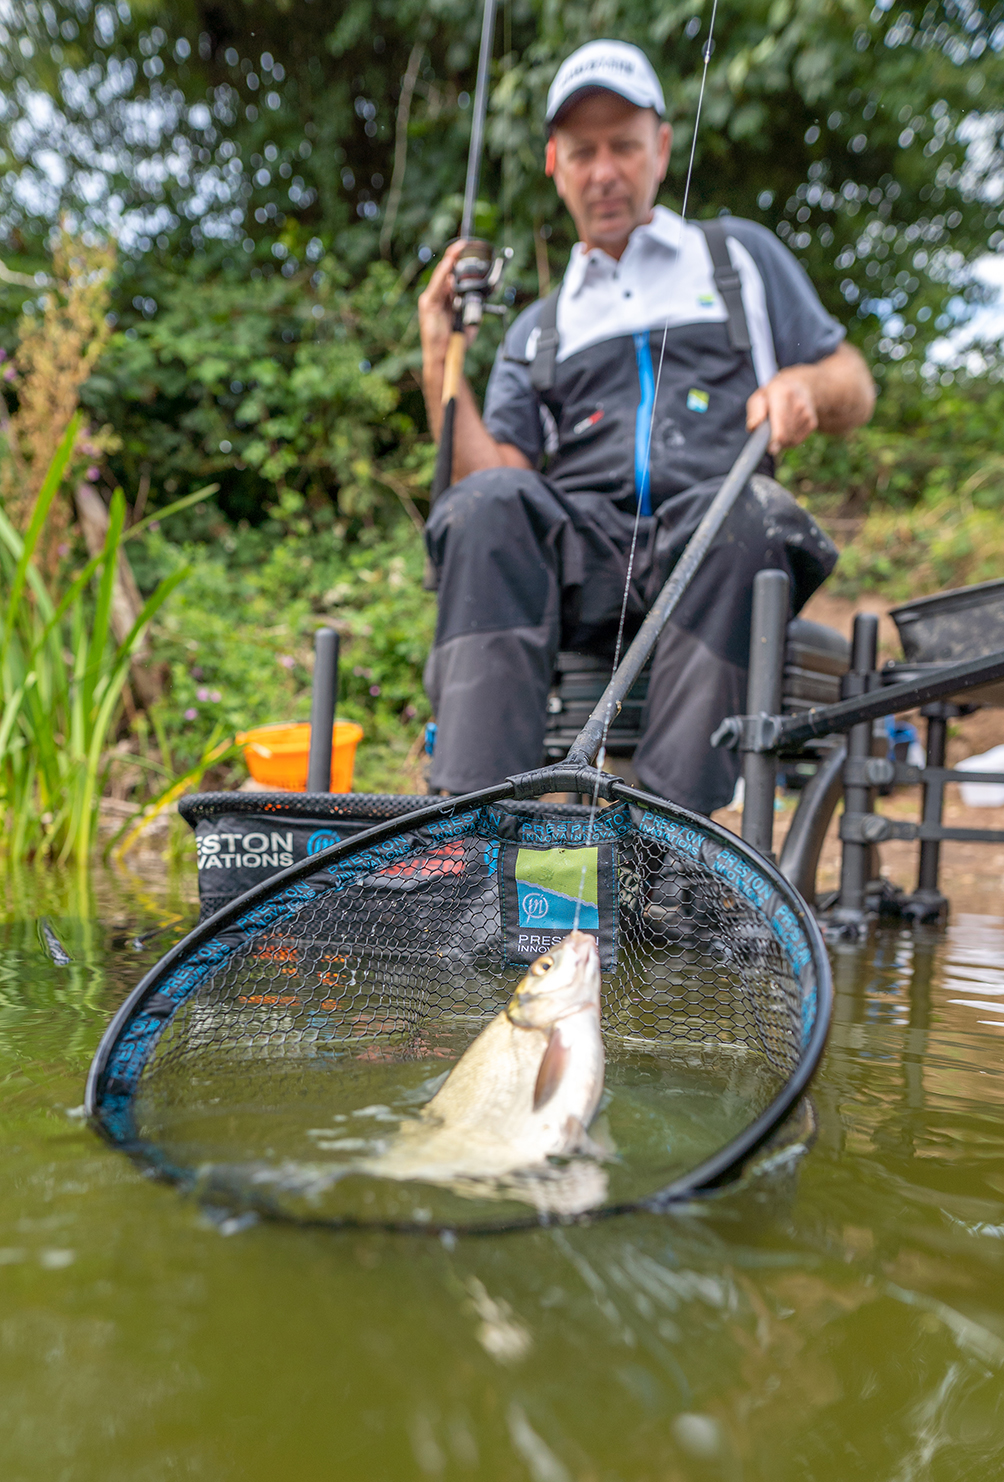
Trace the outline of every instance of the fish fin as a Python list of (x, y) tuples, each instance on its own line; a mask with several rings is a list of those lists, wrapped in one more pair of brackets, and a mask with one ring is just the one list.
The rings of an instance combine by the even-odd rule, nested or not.
[(595, 1156), (601, 1156), (605, 1158), (615, 1158), (618, 1154), (618, 1149), (610, 1128), (608, 1119), (605, 1113), (601, 1113), (592, 1123), (589, 1132), (585, 1134), (586, 1140), (591, 1146), (587, 1150)]
[(590, 1136), (578, 1117), (569, 1116), (565, 1124), (566, 1146), (564, 1150), (565, 1155), (580, 1154), (603, 1160), (611, 1155), (611, 1150)]
[(534, 1090), (533, 1111), (538, 1111), (549, 1101), (556, 1091), (564, 1074), (569, 1058), (570, 1052), (558, 1029), (552, 1029), (539, 1069)]

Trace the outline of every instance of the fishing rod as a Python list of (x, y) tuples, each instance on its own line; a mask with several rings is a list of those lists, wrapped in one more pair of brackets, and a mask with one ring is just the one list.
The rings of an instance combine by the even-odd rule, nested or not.
[(504, 314), (503, 306), (489, 305), (486, 300), (498, 286), (506, 262), (513, 254), (508, 247), (497, 257), (492, 243), (472, 237), (484, 141), (490, 66), (495, 23), (497, 0), (484, 0), (478, 67), (460, 234), (466, 245), (454, 267), (455, 291), (453, 324), (445, 361), (442, 394), (443, 418), (430, 496), (430, 507), (452, 482), (452, 474), (456, 401), (462, 378), (467, 341), (467, 329), (479, 325), (485, 312)]

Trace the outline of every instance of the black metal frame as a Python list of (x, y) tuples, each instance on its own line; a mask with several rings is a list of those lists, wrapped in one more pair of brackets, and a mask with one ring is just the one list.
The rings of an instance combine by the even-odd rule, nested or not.
[[(810, 739), (833, 736), (835, 744), (802, 794), (779, 864), (782, 873), (809, 902), (815, 901), (815, 872), (826, 829), (842, 794), (845, 806), (839, 830), (842, 846), (840, 888), (828, 916), (838, 932), (855, 933), (875, 914), (893, 912), (919, 921), (942, 919), (948, 905), (937, 884), (942, 841), (1004, 844), (1004, 830), (953, 829), (942, 824), (945, 784), (973, 780), (973, 774), (945, 768), (947, 721), (963, 708), (951, 699), (1004, 677), (1004, 652), (932, 668), (920, 678), (894, 683), (877, 666), (878, 620), (873, 614), (858, 614), (854, 624), (851, 667), (843, 682), (841, 702), (785, 717), (780, 712), (779, 676), (784, 648), (789, 583), (782, 572), (760, 572), (755, 580), (747, 715), (726, 719), (711, 741), (743, 753), (744, 801), (742, 837), (764, 853), (772, 855), (774, 793), (778, 759), (790, 756)], [(928, 725), (925, 767), (915, 767), (873, 754), (873, 721), (919, 706)], [(920, 841), (917, 887), (911, 894), (883, 892), (874, 869), (874, 846), (892, 838)], [(923, 786), (920, 823), (888, 819), (873, 810), (877, 787), (894, 784)], [(1003, 773), (979, 773), (979, 781), (1004, 783)]]

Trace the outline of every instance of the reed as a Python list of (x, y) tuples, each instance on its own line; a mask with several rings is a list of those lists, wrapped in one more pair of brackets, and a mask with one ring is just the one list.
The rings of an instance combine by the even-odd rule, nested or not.
[(15, 861), (33, 856), (86, 861), (95, 839), (97, 810), (108, 767), (108, 743), (118, 716), (131, 658), (150, 620), (189, 571), (186, 566), (163, 580), (142, 607), (130, 632), (117, 644), (111, 630), (112, 595), (118, 558), (125, 534), (126, 502), (118, 489), (109, 510), (109, 525), (103, 548), (59, 591), (59, 578), (47, 574), (38, 558), (52, 506), (69, 466), (80, 427), (79, 414), (72, 419), (41, 484), (30, 522), (22, 535), (0, 509), (0, 593), (0, 666), (0, 849)]

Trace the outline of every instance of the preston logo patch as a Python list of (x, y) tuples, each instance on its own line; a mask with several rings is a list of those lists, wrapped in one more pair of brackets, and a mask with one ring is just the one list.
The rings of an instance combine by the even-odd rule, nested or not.
[(700, 413), (704, 413), (708, 410), (709, 402), (709, 394), (705, 391), (693, 388), (688, 391), (686, 402), (687, 409), (694, 412)]
[(616, 955), (615, 850), (611, 843), (575, 848), (535, 848), (504, 844), (500, 886), (500, 897), (506, 956), (510, 962), (527, 962), (544, 953), (576, 928), (594, 935), (600, 948), (601, 968), (613, 967)]

